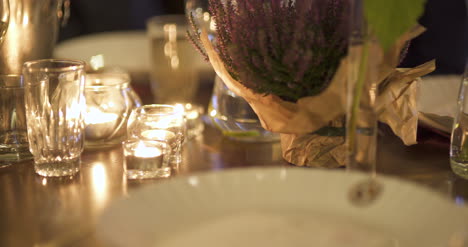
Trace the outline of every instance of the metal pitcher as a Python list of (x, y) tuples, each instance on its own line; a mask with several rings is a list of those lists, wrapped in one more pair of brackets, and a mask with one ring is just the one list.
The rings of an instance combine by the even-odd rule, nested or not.
[(50, 58), (57, 40), (60, 26), (65, 24), (69, 16), (69, 10), (70, 0), (9, 0), (10, 14), (9, 25), (0, 48), (0, 74), (21, 73), (21, 69), (24, 62), (37, 59)]

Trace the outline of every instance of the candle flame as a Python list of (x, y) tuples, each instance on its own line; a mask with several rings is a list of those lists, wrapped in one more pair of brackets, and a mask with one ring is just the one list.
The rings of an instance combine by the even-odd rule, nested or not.
[(161, 155), (162, 153), (160, 149), (156, 147), (149, 147), (144, 144), (145, 143), (140, 141), (135, 149), (134, 154), (136, 157), (147, 158), (156, 157)]
[(175, 137), (175, 135), (173, 132), (165, 130), (145, 130), (147, 131), (143, 131), (141, 135), (146, 138), (148, 139), (155, 140), (169, 140)]
[(103, 112), (97, 108), (95, 107), (89, 107), (86, 114), (85, 118), (85, 122), (87, 125), (92, 124), (99, 124), (113, 122), (117, 120), (118, 116), (117, 114), (111, 113), (107, 113)]

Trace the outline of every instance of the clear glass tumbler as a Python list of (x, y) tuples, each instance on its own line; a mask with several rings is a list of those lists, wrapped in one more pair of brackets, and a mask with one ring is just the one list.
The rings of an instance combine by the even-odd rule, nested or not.
[(150, 41), (151, 63), (151, 71), (150, 69), (152, 91), (157, 103), (165, 104), (184, 103), (191, 103), (197, 91), (199, 82), (200, 70), (206, 66), (202, 58), (193, 47), (186, 37), (186, 31), (189, 27), (185, 15), (166, 15), (162, 16), (157, 16), (150, 18), (147, 22), (147, 31)]
[(151, 105), (145, 105), (134, 109), (131, 114), (127, 126), (127, 135), (129, 139), (135, 139), (159, 141), (163, 141), (168, 143), (172, 150), (170, 161), (171, 164), (178, 164), (182, 161), (181, 153), (182, 145), (184, 141), (186, 133), (186, 127), (183, 108), (170, 105), (153, 104)]
[(465, 72), (462, 78), (457, 105), (457, 112), (456, 116), (454, 120), (452, 132), (451, 136), (450, 155), (450, 159), (451, 167), (454, 173), (468, 180), (468, 62), (465, 68)]
[(8, 166), (13, 163), (32, 158), (28, 145), (26, 120), (24, 100), (24, 86), (22, 76), (13, 74), (11, 75), (0, 75), (0, 155), (0, 167)]
[(85, 82), (84, 61), (47, 59), (26, 62), (23, 66), (23, 73), (25, 84), (25, 100), (28, 135), (30, 150), (34, 157), (34, 167), (37, 174), (44, 176), (63, 176), (72, 175), (78, 172), (80, 168), (80, 158), (84, 145), (84, 117), (85, 103), (84, 90)]

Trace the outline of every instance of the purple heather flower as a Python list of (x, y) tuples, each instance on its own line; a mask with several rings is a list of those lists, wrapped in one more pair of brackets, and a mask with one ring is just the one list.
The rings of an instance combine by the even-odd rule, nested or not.
[(216, 23), (216, 38), (215, 47), (229, 72), (238, 80), (248, 87), (261, 94), (274, 94), (286, 100), (295, 101), (299, 98), (320, 93), (329, 83), (339, 64), (341, 59), (346, 53), (349, 0), (209, 0), (210, 10)]

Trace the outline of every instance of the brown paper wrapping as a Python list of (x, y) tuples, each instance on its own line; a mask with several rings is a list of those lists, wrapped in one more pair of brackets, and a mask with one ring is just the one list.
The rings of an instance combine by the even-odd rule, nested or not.
[[(346, 112), (346, 98), (347, 64), (350, 58), (346, 57), (342, 60), (328, 88), (318, 95), (301, 98), (296, 103), (285, 101), (274, 95), (261, 95), (254, 92), (231, 77), (209, 40), (206, 32), (202, 31), (201, 40), (215, 71), (229, 89), (246, 100), (258, 116), (263, 127), (267, 130), (281, 134), (281, 141), (283, 156), (287, 161), (299, 166), (317, 166), (336, 167), (344, 165), (345, 159), (344, 136), (320, 136), (311, 133), (343, 117)], [(416, 135), (418, 115), (416, 103), (417, 88), (420, 81), (419, 77), (433, 71), (435, 67), (434, 60), (412, 69), (396, 69), (399, 59), (401, 49), (407, 41), (417, 36), (425, 30), (419, 26), (402, 36), (390, 51), (384, 54), (378, 46), (371, 47), (372, 51), (383, 58), (379, 68), (380, 94), (377, 98), (376, 104), (379, 120), (388, 124), (397, 136), (401, 138), (406, 145), (416, 144)]]

